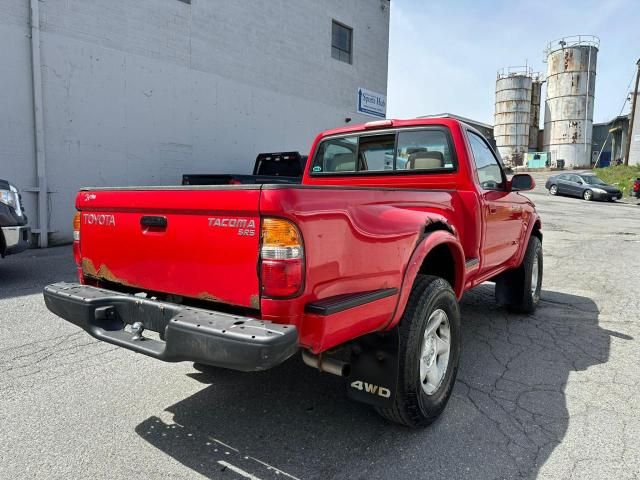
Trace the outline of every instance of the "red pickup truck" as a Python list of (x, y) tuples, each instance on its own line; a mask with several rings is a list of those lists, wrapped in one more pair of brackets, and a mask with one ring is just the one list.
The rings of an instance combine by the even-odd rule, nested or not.
[(166, 361), (187, 361), (244, 371), (264, 370), (279, 364), (301, 349), (305, 364), (346, 378), (348, 396), (373, 405), (388, 419), (411, 426), (427, 425), (443, 411), (454, 385), (461, 348), (459, 301), (464, 292), (487, 280), (496, 283), (496, 301), (517, 312), (533, 312), (539, 301), (542, 278), (541, 224), (532, 202), (518, 192), (534, 188), (530, 175), (516, 175), (508, 180), (496, 154), (482, 135), (457, 119), (381, 120), (323, 132), (314, 141), (301, 184), (267, 184), (83, 189), (77, 194), (74, 224), (74, 254), (80, 283), (55, 283), (44, 288), (47, 308), (101, 340)]

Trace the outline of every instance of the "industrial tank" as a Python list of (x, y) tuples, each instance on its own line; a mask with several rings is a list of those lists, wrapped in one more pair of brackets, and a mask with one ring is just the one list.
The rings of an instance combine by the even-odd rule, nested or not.
[(505, 164), (511, 166), (522, 165), (529, 146), (529, 131), (531, 108), (532, 74), (529, 67), (508, 67), (498, 71), (496, 82), (494, 128), (494, 135), (496, 142), (496, 146)]
[(538, 151), (538, 142), (540, 118), (541, 96), (542, 84), (544, 83), (541, 79), (540, 73), (535, 73), (532, 78), (531, 104), (529, 134), (529, 142), (528, 146), (530, 151)]
[(547, 66), (547, 92), (545, 105), (544, 134), (544, 149), (550, 153), (551, 165), (557, 165), (560, 160), (568, 167), (590, 167), (591, 161), (594, 97), (597, 59), (599, 44), (598, 37), (586, 35), (561, 38), (549, 43), (545, 51)]

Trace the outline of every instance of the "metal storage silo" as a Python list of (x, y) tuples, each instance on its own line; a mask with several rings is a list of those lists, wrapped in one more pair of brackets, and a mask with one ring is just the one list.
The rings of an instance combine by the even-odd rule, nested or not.
[(554, 165), (563, 160), (566, 167), (588, 167), (591, 163), (591, 150), (596, 69), (599, 41), (598, 37), (586, 35), (561, 38), (548, 44), (545, 52), (547, 65), (547, 96), (545, 104), (544, 135), (544, 149), (550, 153), (551, 164)]
[(522, 165), (525, 154), (528, 150), (529, 142), (529, 131), (531, 107), (531, 99), (532, 81), (531, 70), (527, 67), (507, 67), (497, 73), (494, 127), (494, 134), (497, 148), (505, 164), (511, 166)]
[(540, 118), (541, 96), (541, 91), (543, 82), (540, 77), (541, 77), (540, 73), (534, 73), (532, 79), (531, 104), (529, 134), (529, 142), (528, 146), (530, 151), (538, 151), (538, 138)]

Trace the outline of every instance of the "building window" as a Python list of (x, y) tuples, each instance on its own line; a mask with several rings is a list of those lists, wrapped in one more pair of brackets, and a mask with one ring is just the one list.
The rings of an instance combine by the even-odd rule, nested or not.
[(352, 28), (346, 26), (335, 21), (332, 21), (332, 58), (351, 64), (352, 62), (352, 35), (353, 31)]

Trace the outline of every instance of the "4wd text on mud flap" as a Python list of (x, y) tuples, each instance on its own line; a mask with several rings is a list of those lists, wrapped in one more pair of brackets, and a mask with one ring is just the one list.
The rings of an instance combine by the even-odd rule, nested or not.
[(385, 398), (390, 398), (391, 392), (389, 389), (358, 380), (351, 383), (351, 387), (374, 395), (378, 395)]

